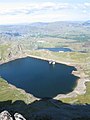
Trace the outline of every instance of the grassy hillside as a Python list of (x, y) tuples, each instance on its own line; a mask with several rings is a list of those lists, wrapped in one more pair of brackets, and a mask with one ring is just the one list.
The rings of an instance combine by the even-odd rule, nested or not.
[[(75, 66), (79, 68), (79, 72), (84, 72), (89, 80), (90, 78), (90, 26), (87, 26), (85, 25), (81, 22), (55, 22), (53, 23), (49, 23), (45, 24), (41, 23), (26, 25), (18, 25), (4, 26), (0, 26), (0, 63), (4, 62), (3, 63), (18, 57), (28, 55), (33, 55), (45, 58), (56, 60), (63, 62), (65, 62)], [(1, 78), (0, 79), (0, 101), (12, 100), (13, 101), (18, 100), (22, 100), (26, 102), (30, 102), (30, 96), (24, 92), (19, 92), (22, 91), (14, 87), (10, 87), (10, 86), (6, 81)], [(68, 98), (60, 99), (65, 102), (82, 103), (90, 103), (90, 92), (89, 87), (90, 89), (90, 82), (86, 83), (87, 89), (87, 93), (86, 91), (85, 95), (79, 95), (75, 98)], [(52, 48), (53, 47), (66, 47), (71, 49), (75, 52), (53, 52), (42, 50), (38, 50), (38, 48), (48, 48), (48, 47)]]

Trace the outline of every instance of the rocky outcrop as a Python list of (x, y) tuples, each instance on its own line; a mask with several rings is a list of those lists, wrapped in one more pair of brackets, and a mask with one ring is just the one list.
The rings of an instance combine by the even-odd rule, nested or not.
[(13, 120), (13, 119), (8, 111), (4, 111), (0, 113), (0, 120)]
[[(9, 106), (11, 105), (9, 104), (6, 109), (6, 105), (4, 104), (3, 103), (1, 107), (0, 105), (1, 110), (0, 111), (4, 109), (8, 111), (3, 111), (3, 112), (0, 113), (0, 120), (90, 120), (90, 104), (67, 104), (60, 101), (54, 100), (56, 99), (52, 99), (50, 100), (44, 100), (34, 101), (33, 103), (24, 105), (24, 108), (22, 103), (21, 107), (20, 105), (19, 107), (20, 102), (16, 105), (14, 102), (12, 105), (13, 107)], [(25, 117), (25, 118), (22, 116), (23, 114)], [(18, 106), (18, 110), (17, 108), (16, 106)], [(9, 113), (7, 112), (9, 111), (11, 113)], [(17, 114), (16, 112), (17, 110)], [(22, 114), (19, 114), (20, 113)]]
[(14, 114), (14, 117), (12, 117), (8, 111), (4, 111), (0, 113), (0, 120), (26, 120), (21, 114), (17, 113)]
[(15, 120), (26, 120), (21, 114), (17, 113), (15, 113), (14, 116)]

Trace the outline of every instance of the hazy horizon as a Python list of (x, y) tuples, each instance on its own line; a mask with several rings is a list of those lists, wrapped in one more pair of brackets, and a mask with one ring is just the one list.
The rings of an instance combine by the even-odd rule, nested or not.
[(79, 20), (75, 21), (67, 20), (69, 21), (55, 21), (51, 22), (53, 21), (49, 22), (39, 22), (41, 21), (27, 23), (28, 22), (24, 23), (26, 22), (22, 23), (12, 23), (6, 24), (8, 23), (4, 24), (0, 24), (0, 26), (6, 25), (4, 26), (11, 25), (26, 25), (38, 23), (43, 23), (41, 24), (48, 23), (46, 24), (50, 23), (63, 22), (77, 22), (75, 23), (82, 22), (86, 22), (90, 20), (85, 20), (77, 21)]

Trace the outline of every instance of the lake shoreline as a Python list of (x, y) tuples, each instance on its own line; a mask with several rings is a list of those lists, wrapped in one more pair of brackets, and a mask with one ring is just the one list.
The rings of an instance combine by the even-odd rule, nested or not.
[(72, 92), (71, 92), (67, 94), (60, 94), (53, 98), (60, 100), (58, 99), (63, 98), (67, 98), (76, 97), (77, 95), (81, 95), (86, 93), (86, 87), (85, 83), (90, 81), (86, 75), (84, 74), (85, 73), (79, 70), (80, 69), (77, 65), (75, 66), (75, 64), (71, 64), (70, 62), (66, 62), (58, 61), (50, 59), (45, 58), (32, 55), (26, 54), (25, 55), (15, 56), (6, 60), (1, 62), (0, 64), (3, 64), (11, 61), (14, 60), (18, 59), (23, 58), (29, 57), (38, 59), (48, 61), (49, 62), (51, 60), (57, 62), (55, 63), (65, 64), (66, 65), (75, 67), (77, 69), (77, 71), (73, 71), (72, 74), (76, 76), (80, 77), (80, 79), (78, 79), (78, 81), (77, 85)]

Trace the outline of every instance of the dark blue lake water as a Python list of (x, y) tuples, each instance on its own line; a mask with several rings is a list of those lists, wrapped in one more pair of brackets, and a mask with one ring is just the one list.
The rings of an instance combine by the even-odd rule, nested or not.
[(23, 89), (27, 92), (34, 95), (36, 97), (41, 98), (50, 97), (52, 98), (58, 95), (59, 94), (65, 94), (71, 92), (75, 88), (78, 77), (77, 77), (72, 74), (71, 74), (73, 70), (77, 70), (73, 67), (62, 64), (60, 64), (56, 63), (55, 65), (51, 65), (46, 61), (33, 58), (28, 57), (26, 58), (25, 58), (14, 60), (10, 62), (0, 65), (0, 76), (10, 83), (10, 84), (14, 85), (19, 88)]
[(62, 48), (38, 48), (40, 49), (47, 50), (55, 52), (71, 52), (73, 51), (69, 48), (65, 48), (61, 47)]

